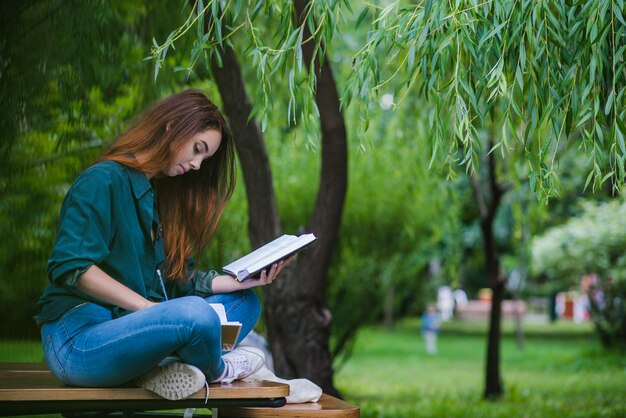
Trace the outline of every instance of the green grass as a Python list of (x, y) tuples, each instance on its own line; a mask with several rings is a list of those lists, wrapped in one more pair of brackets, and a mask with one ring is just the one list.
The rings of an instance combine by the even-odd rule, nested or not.
[[(438, 354), (431, 356), (425, 352), (418, 319), (407, 319), (391, 329), (376, 327), (365, 327), (359, 332), (353, 356), (336, 373), (335, 382), (347, 401), (360, 405), (362, 418), (379, 417), (620, 417), (626, 416), (626, 355), (603, 351), (589, 325), (578, 325), (562, 322), (555, 324), (530, 324), (525, 327), (525, 345), (522, 351), (516, 345), (513, 326), (509, 323), (504, 323), (503, 330), (501, 371), (506, 395), (498, 402), (482, 401), (484, 385), (484, 362), (486, 341), (484, 324), (453, 322), (445, 323), (438, 340)], [(42, 361), (41, 343), (28, 341), (0, 341), (0, 361)]]
[(335, 383), (347, 400), (360, 406), (363, 417), (626, 417), (626, 356), (603, 351), (588, 325), (561, 324), (535, 324), (526, 326), (523, 351), (516, 346), (512, 324), (505, 324), (501, 350), (501, 370), (505, 391), (504, 397), (495, 403), (482, 400), (486, 341), (485, 324), (452, 322), (445, 324), (438, 340), (438, 354), (430, 356), (425, 351), (418, 320), (405, 320), (392, 329), (371, 327), (360, 330), (353, 355), (336, 374)]

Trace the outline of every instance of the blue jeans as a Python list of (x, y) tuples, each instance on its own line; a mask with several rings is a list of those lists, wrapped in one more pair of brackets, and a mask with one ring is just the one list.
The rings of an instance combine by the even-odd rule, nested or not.
[(213, 295), (205, 299), (197, 296), (191, 296), (174, 299), (114, 319), (110, 310), (97, 304), (87, 303), (74, 307), (57, 320), (44, 324), (41, 331), (46, 363), (53, 374), (64, 383), (77, 386), (98, 387), (116, 386), (129, 381), (148, 371), (169, 355), (177, 355), (183, 362), (197, 366), (205, 375), (208, 382), (221, 377), (225, 366), (221, 356), (221, 330), (219, 318), (209, 303), (223, 303), (229, 320), (242, 322), (238, 343), (252, 330), (260, 315), (260, 301), (252, 290)]

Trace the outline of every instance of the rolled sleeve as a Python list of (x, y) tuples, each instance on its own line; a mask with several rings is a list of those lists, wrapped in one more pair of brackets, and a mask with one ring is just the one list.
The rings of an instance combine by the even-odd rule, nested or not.
[(176, 280), (167, 282), (168, 292), (172, 298), (175, 298), (194, 295), (205, 298), (209, 296), (213, 295), (212, 284), (213, 278), (219, 274), (218, 272), (211, 270), (206, 272), (195, 269), (193, 259), (189, 258), (187, 261), (187, 267), (190, 279), (187, 281)]
[(77, 289), (79, 277), (88, 270), (91, 265), (77, 269), (72, 272), (63, 275), (63, 279), (61, 283), (66, 287), (73, 289)]
[(63, 202), (57, 236), (52, 255), (48, 261), (47, 268), (50, 281), (56, 285), (75, 287), (79, 276), (93, 264), (98, 264), (109, 255), (109, 243), (111, 236), (111, 182), (109, 178), (96, 170), (88, 170), (80, 176)]
[(197, 271), (194, 280), (194, 294), (203, 297), (207, 297), (213, 294), (212, 285), (213, 279), (219, 274), (215, 271), (211, 270), (207, 272)]

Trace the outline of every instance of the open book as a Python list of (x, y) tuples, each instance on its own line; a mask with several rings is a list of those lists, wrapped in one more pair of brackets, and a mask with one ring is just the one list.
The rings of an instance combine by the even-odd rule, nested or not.
[(233, 350), (235, 346), (241, 329), (242, 324), (237, 321), (228, 321), (224, 305), (219, 303), (210, 303), (209, 305), (214, 309), (220, 319), (221, 326), (222, 348), (223, 351), (228, 351)]
[(275, 263), (299, 251), (317, 239), (314, 234), (305, 234), (300, 236), (288, 235), (283, 235), (258, 249), (239, 259), (223, 267), (224, 271), (234, 276), (240, 281), (253, 276)]

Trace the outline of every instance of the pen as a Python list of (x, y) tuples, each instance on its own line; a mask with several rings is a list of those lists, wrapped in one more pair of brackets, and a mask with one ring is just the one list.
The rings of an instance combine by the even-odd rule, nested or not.
[(165, 288), (164, 283), (160, 269), (157, 268), (156, 271), (157, 275), (158, 275), (162, 290), (166, 301), (168, 301), (168, 298), (167, 293)]

